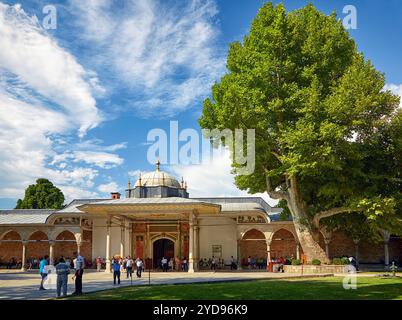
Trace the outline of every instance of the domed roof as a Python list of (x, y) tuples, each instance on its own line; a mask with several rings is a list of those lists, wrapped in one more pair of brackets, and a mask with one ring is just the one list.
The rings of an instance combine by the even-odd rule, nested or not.
[(154, 171), (156, 172), (152, 172), (146, 173), (140, 176), (135, 185), (136, 187), (139, 186), (145, 186), (149, 187), (156, 186), (166, 186), (178, 188), (182, 188), (182, 187), (176, 178), (162, 171)]
[(165, 186), (177, 188), (183, 188), (183, 187), (174, 176), (162, 171), (160, 171), (160, 162), (158, 161), (156, 165), (157, 167), (156, 171), (152, 172), (144, 173), (146, 174), (141, 175), (135, 184), (135, 187), (140, 186), (145, 186), (149, 187), (156, 186)]

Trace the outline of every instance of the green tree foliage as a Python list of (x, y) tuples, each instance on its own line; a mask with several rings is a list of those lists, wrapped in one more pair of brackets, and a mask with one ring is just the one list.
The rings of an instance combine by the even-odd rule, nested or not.
[(46, 179), (37, 179), (35, 184), (29, 186), (25, 191), (25, 196), (23, 200), (19, 199), (17, 202), (16, 209), (61, 209), (64, 202), (65, 198), (63, 194), (60, 189), (53, 185), (53, 183)]
[[(235, 182), (239, 188), (254, 193), (267, 191), (271, 198), (285, 200), (293, 219), (300, 242), (309, 260), (316, 258), (324, 262), (325, 254), (317, 243), (318, 229), (325, 224), (348, 229), (360, 220), (349, 216), (358, 215), (372, 233), (380, 235), (384, 228), (392, 233), (401, 233), (402, 147), (402, 113), (399, 104), (399, 98), (388, 91), (383, 90), (385, 82), (384, 77), (357, 49), (356, 45), (334, 13), (328, 16), (320, 12), (311, 4), (289, 13), (282, 4), (276, 6), (267, 2), (259, 11), (242, 43), (236, 41), (230, 45), (227, 61), (228, 72), (212, 88), (212, 97), (204, 101), (203, 114), (199, 121), (202, 128), (219, 129), (252, 128), (256, 129), (256, 169), (252, 175), (236, 175)], [(234, 174), (238, 165), (233, 162)]]

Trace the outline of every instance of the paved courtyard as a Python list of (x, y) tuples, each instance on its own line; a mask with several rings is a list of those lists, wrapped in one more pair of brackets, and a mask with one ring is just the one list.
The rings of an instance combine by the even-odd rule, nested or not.
[[(166, 273), (158, 272), (150, 272), (151, 284), (175, 284), (196, 283), (218, 281), (233, 281), (274, 278), (277, 279), (283, 278), (300, 277), (300, 274), (292, 274), (259, 272), (198, 272), (193, 274), (178, 272), (170, 272)], [(39, 291), (40, 277), (37, 271), (23, 272), (0, 270), (0, 300), (9, 299), (15, 300), (22, 299), (38, 300), (52, 298), (56, 296), (56, 290), (47, 290)], [(112, 274), (103, 272), (96, 272), (91, 270), (84, 273), (83, 282), (83, 291), (84, 293), (114, 288)], [(133, 273), (132, 286), (148, 285), (148, 274), (146, 271), (141, 279), (137, 279)], [(74, 291), (74, 285), (70, 274), (69, 278), (68, 295)], [(131, 285), (131, 281), (126, 279), (125, 273), (122, 277), (121, 286), (127, 286)]]

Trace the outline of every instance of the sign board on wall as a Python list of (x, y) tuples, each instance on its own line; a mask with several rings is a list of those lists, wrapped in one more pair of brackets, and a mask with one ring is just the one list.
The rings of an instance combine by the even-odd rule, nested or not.
[(215, 257), (221, 258), (222, 256), (222, 245), (212, 245), (212, 255)]

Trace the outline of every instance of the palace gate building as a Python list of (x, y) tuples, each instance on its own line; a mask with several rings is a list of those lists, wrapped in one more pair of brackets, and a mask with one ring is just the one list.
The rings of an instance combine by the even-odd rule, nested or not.
[[(160, 169), (158, 164), (155, 171), (142, 175), (132, 187), (129, 181), (124, 198), (117, 192), (113, 192), (110, 199), (79, 199), (73, 201), (61, 210), (0, 210), (0, 262), (4, 264), (12, 258), (25, 262), (29, 259), (49, 255), (52, 264), (59, 256), (71, 257), (74, 251), (80, 252), (88, 262), (98, 257), (104, 258), (108, 269), (112, 257), (116, 255), (146, 258), (152, 268), (158, 268), (161, 258), (186, 257), (189, 262), (189, 272), (197, 271), (198, 260), (214, 256), (228, 263), (232, 257), (244, 263), (249, 256), (259, 259), (270, 259), (274, 257), (300, 258), (302, 250), (298, 242), (292, 221), (284, 221), (280, 219), (281, 209), (271, 207), (262, 198), (254, 197), (190, 198), (186, 184)], [(320, 244), (330, 258), (352, 255), (356, 256), (360, 262), (387, 263), (392, 259), (400, 259), (402, 248), (401, 239), (385, 234), (383, 243), (375, 244), (361, 242), (357, 239), (351, 239), (341, 233), (330, 233), (323, 231), (320, 234)]]

